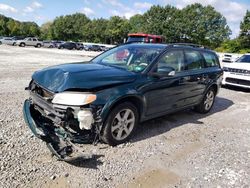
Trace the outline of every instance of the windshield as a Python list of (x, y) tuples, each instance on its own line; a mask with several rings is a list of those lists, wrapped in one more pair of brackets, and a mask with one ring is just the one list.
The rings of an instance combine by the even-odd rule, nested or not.
[(243, 56), (239, 58), (236, 62), (241, 63), (250, 63), (250, 55), (243, 55)]
[(114, 48), (104, 53), (97, 57), (92, 60), (93, 63), (104, 64), (104, 65), (113, 66), (126, 69), (126, 70), (134, 72), (142, 72), (153, 60), (165, 47), (166, 46), (160, 45), (155, 45), (135, 44), (131, 44), (129, 45), (125, 45)]

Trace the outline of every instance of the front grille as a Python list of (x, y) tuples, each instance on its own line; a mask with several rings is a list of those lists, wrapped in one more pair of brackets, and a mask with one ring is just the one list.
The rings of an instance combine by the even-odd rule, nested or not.
[(250, 75), (250, 71), (249, 70), (241, 69), (232, 68), (228, 68), (228, 71), (231, 73), (238, 73), (242, 75)]
[(230, 83), (243, 85), (250, 86), (250, 81), (246, 80), (231, 78), (226, 78), (226, 82)]

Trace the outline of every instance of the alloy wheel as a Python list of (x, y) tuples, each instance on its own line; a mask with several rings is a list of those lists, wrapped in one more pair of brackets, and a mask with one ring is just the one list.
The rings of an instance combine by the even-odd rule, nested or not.
[(122, 140), (128, 137), (131, 133), (132, 132), (135, 125), (135, 115), (133, 111), (129, 109), (124, 109), (117, 113), (117, 114), (113, 120), (113, 122), (111, 126), (111, 132), (114, 139), (118, 140)]
[(214, 93), (211, 89), (206, 95), (206, 99), (204, 100), (205, 110), (209, 110), (212, 106), (214, 101), (214, 96), (215, 98)]

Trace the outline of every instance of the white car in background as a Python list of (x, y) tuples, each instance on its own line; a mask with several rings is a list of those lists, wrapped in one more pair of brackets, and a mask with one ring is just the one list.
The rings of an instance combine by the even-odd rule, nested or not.
[(223, 85), (229, 85), (241, 87), (246, 88), (250, 88), (250, 54), (246, 54), (244, 55), (234, 62), (232, 63), (224, 63), (224, 68), (223, 66), (224, 74), (222, 84)]
[(16, 40), (15, 40), (11, 37), (4, 37), (0, 39), (0, 44), (12, 45), (13, 47), (16, 43)]

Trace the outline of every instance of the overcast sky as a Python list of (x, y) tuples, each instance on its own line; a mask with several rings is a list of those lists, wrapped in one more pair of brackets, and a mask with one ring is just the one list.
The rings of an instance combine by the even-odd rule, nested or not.
[(23, 21), (34, 21), (40, 25), (45, 22), (53, 20), (56, 17), (62, 15), (71, 14), (77, 12), (81, 12), (85, 14), (91, 18), (101, 18), (99, 17), (108, 18), (113, 15), (126, 16), (124, 17), (129, 18), (137, 13), (142, 14), (152, 6), (157, 4), (161, 5), (165, 5), (169, 4), (177, 7), (178, 8), (182, 8), (189, 4), (193, 3), (198, 2), (204, 5), (210, 4), (218, 11), (226, 17), (228, 25), (229, 25), (233, 33), (232, 38), (238, 35), (239, 31), (239, 25), (245, 14), (247, 9), (250, 10), (250, 0), (34, 0), (0, 0), (0, 13), (18, 20)]

